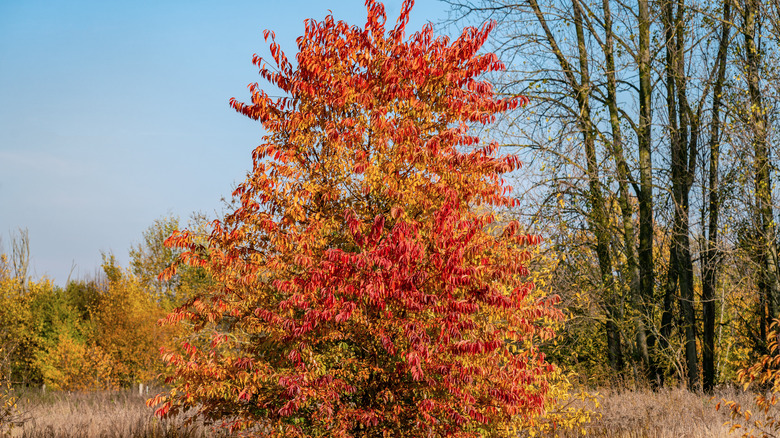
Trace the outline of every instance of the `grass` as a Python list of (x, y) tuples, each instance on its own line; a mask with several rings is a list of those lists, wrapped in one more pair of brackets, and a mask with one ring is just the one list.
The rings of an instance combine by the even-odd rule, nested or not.
[[(716, 410), (715, 405), (724, 399), (737, 401), (746, 407), (754, 408), (753, 394), (729, 388), (723, 388), (710, 395), (693, 393), (681, 388), (667, 388), (655, 392), (646, 389), (634, 390), (616, 390), (608, 389), (599, 391), (599, 407), (594, 409), (597, 418), (585, 427), (588, 437), (605, 438), (722, 438), (741, 437), (744, 430), (730, 431), (728, 409)], [(546, 436), (575, 437), (584, 435), (578, 431), (553, 434)]]
[[(224, 435), (200, 424), (182, 426), (183, 419), (162, 421), (154, 417), (151, 409), (143, 404), (146, 398), (130, 391), (82, 393), (50, 392), (43, 394), (38, 389), (25, 392), (18, 391), (20, 409), (28, 418), (24, 425), (13, 430), (10, 436), (32, 438), (198, 438)], [(733, 389), (722, 389), (713, 396), (691, 393), (682, 389), (666, 389), (655, 392), (647, 390), (607, 390), (599, 391), (599, 407), (588, 406), (597, 413), (596, 419), (584, 428), (588, 437), (631, 438), (721, 438), (741, 436), (741, 431), (729, 433), (730, 426), (723, 424), (730, 420), (726, 413), (715, 411), (715, 404), (723, 398), (738, 401), (748, 408), (752, 407), (752, 395)], [(545, 435), (565, 438), (582, 436), (581, 432), (571, 431)]]
[(169, 420), (161, 420), (153, 416), (153, 410), (145, 405), (146, 397), (130, 391), (111, 391), (74, 393), (49, 391), (43, 395), (39, 389), (23, 391), (17, 390), (19, 410), (27, 419), (22, 426), (16, 426), (10, 433), (10, 437), (29, 438), (202, 438), (223, 435), (201, 424), (184, 425), (184, 418)]

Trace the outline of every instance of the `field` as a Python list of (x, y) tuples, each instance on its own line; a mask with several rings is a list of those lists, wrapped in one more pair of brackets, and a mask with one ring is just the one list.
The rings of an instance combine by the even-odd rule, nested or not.
[[(220, 436), (217, 432), (201, 424), (184, 426), (181, 420), (165, 422), (154, 418), (144, 403), (145, 398), (131, 391), (79, 393), (51, 392), (42, 395), (38, 389), (20, 393), (19, 407), (27, 416), (26, 424), (13, 430), (10, 436), (32, 438), (194, 438)], [(618, 438), (663, 438), (672, 437), (703, 438), (736, 437), (742, 435), (736, 432), (729, 434), (728, 415), (715, 410), (715, 404), (722, 398), (739, 400), (745, 407), (751, 404), (749, 395), (732, 389), (722, 389), (714, 397), (696, 394), (680, 389), (667, 389), (656, 392), (641, 390), (603, 390), (598, 392), (599, 407), (594, 410), (597, 418), (586, 427), (587, 436)], [(547, 436), (575, 437), (582, 435), (579, 431), (561, 431)]]
[(22, 426), (13, 428), (10, 437), (41, 438), (198, 438), (220, 436), (211, 429), (200, 424), (184, 425), (182, 419), (171, 421), (161, 421), (152, 415), (152, 410), (145, 405), (146, 397), (130, 391), (94, 392), (72, 393), (50, 391), (43, 395), (39, 389), (24, 391), (17, 390), (19, 410), (27, 419)]
[[(598, 417), (586, 427), (587, 436), (601, 438), (721, 438), (742, 436), (736, 431), (730, 434), (730, 425), (724, 424), (730, 420), (726, 411), (717, 411), (714, 406), (722, 399), (735, 400), (748, 407), (753, 407), (752, 395), (731, 389), (721, 389), (713, 396), (692, 393), (683, 389), (665, 389), (657, 392), (646, 390), (635, 390), (619, 391), (609, 390), (601, 391), (599, 399), (600, 408), (594, 409)], [(570, 437), (581, 436), (580, 432), (565, 432), (553, 436)]]

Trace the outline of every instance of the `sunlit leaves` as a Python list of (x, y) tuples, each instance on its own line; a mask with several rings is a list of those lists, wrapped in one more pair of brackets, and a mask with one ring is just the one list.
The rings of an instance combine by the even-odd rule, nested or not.
[(746, 390), (751, 387), (756, 393), (754, 402), (757, 409), (755, 414), (734, 400), (724, 400), (717, 404), (716, 408), (726, 410), (732, 419), (730, 423), (732, 432), (738, 429), (744, 430), (743, 437), (764, 437), (777, 436), (780, 431), (780, 419), (777, 415), (778, 394), (780, 394), (780, 346), (778, 342), (780, 319), (775, 319), (771, 325), (771, 330), (767, 337), (768, 353), (761, 356), (750, 366), (742, 369), (738, 372), (737, 381)]
[(516, 205), (501, 175), (521, 167), (517, 156), (500, 156), (498, 146), (468, 132), (471, 124), (492, 122), (496, 115), (526, 102), (522, 97), (497, 98), (480, 74), (504, 68), (494, 55), (478, 53), (493, 25), (466, 29), (456, 41), (434, 36), (430, 24), (408, 38), (403, 37), (412, 1), (405, 2), (395, 26), (388, 32), (382, 4), (368, 0), (366, 27), (350, 26), (329, 16), (322, 21), (306, 20), (294, 68), (269, 31), (263, 34), (270, 43), (270, 58), (253, 57), (262, 78), (285, 94), (273, 98), (257, 84), (250, 85), (251, 102), (230, 101), (236, 111), (260, 122), (267, 133), (253, 153), (253, 171), (234, 191), (235, 210), (214, 224), (207, 246), (196, 245), (187, 231), (174, 233), (166, 243), (185, 250), (178, 263), (205, 268), (217, 287), (195, 297), (167, 318), (169, 322), (189, 322), (196, 330), (190, 343), (163, 356), (172, 366), (172, 393), (152, 401), (162, 403), (158, 414), (169, 415), (191, 407), (233, 429), (264, 436), (398, 436), (406, 434), (474, 436), (488, 430), (498, 434), (516, 420), (529, 419), (542, 411), (552, 368), (535, 346), (554, 335), (547, 322), (560, 319), (555, 297), (540, 299), (528, 295), (534, 285), (526, 281), (526, 248), (539, 240), (523, 233), (517, 223), (501, 221), (501, 210)]

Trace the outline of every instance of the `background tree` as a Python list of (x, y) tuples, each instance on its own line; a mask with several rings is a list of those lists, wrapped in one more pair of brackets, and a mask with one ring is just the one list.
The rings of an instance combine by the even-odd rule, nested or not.
[(113, 258), (104, 262), (104, 271), (118, 273), (108, 277), (99, 304), (93, 310), (91, 317), (95, 325), (95, 330), (91, 342), (107, 356), (111, 364), (110, 377), (112, 386), (127, 387), (139, 382), (144, 383), (153, 382), (162, 369), (162, 364), (159, 358), (159, 348), (169, 346), (177, 333), (176, 328), (168, 326), (159, 326), (155, 323), (167, 314), (170, 308), (167, 303), (161, 303), (159, 299), (140, 278), (134, 276), (113, 264)]
[(12, 241), (11, 262), (13, 269), (13, 277), (20, 281), (23, 290), (27, 280), (30, 260), (29, 241), (29, 234), (27, 229), (20, 228), (17, 234), (12, 236)]
[[(590, 286), (598, 312), (590, 312), (586, 317), (601, 324), (606, 347), (605, 356), (614, 372), (622, 372), (627, 358), (638, 361), (648, 374), (657, 374), (648, 345), (654, 338), (649, 302), (653, 302), (655, 270), (653, 247), (655, 231), (653, 224), (652, 120), (650, 83), (656, 80), (650, 62), (649, 30), (651, 25), (646, 2), (639, 2), (639, 11), (626, 14), (628, 6), (609, 2), (593, 5), (575, 1), (492, 2), (449, 1), (459, 15), (478, 20), (493, 19), (500, 23), (497, 46), (510, 62), (509, 73), (496, 81), (503, 92), (528, 94), (532, 103), (529, 114), (510, 114), (503, 125), (506, 145), (525, 155), (538, 171), (538, 177), (529, 192), (548, 192), (540, 204), (534, 195), (528, 203), (542, 206), (538, 210), (528, 206), (529, 219), (548, 234), (558, 227), (540, 218), (562, 217), (552, 212), (564, 209), (570, 211), (561, 236), (576, 236), (577, 240), (561, 242), (566, 253), (585, 250), (598, 262), (601, 278)], [(616, 28), (640, 29), (639, 38), (616, 32)], [(587, 223), (590, 238), (582, 240), (581, 227)]]
[[(69, 281), (65, 288), (58, 287), (46, 278), (36, 280), (28, 277), (24, 270), (15, 269), (7, 255), (0, 253), (0, 372), (4, 379), (14, 384), (45, 384), (52, 389), (81, 390), (113, 389), (131, 386), (139, 382), (148, 383), (155, 381), (163, 363), (159, 360), (159, 348), (168, 344), (178, 335), (174, 327), (158, 327), (155, 323), (172, 309), (172, 301), (160, 296), (157, 290), (117, 264), (113, 255), (103, 255), (103, 273), (93, 278)], [(186, 276), (176, 292), (202, 284), (192, 281), (198, 275)], [(23, 244), (25, 255), (24, 259), (29, 260), (27, 246)]]
[[(669, 376), (698, 389), (700, 364), (705, 369), (705, 388), (713, 387), (716, 357), (715, 322), (723, 310), (716, 266), (729, 249), (720, 237), (722, 209), (726, 205), (730, 217), (736, 197), (723, 201), (733, 187), (728, 177), (722, 186), (723, 175), (735, 176), (753, 165), (720, 166), (722, 149), (744, 156), (744, 149), (733, 140), (733, 118), (728, 78), (745, 76), (736, 70), (734, 38), (733, 2), (640, 1), (630, 4), (606, 0), (595, 4), (574, 0), (493, 1), (448, 0), (458, 20), (497, 20), (495, 47), (509, 63), (507, 72), (491, 77), (501, 93), (529, 95), (531, 103), (526, 113), (509, 112), (499, 126), (504, 136), (501, 142), (529, 160), (535, 178), (522, 183), (525, 206), (518, 214), (544, 234), (557, 233), (556, 250), (567, 256), (559, 269), (574, 269), (574, 274), (594, 271), (567, 262), (594, 260), (601, 278), (576, 283), (589, 285), (584, 290), (561, 283), (559, 291), (565, 302), (579, 302), (585, 310), (579, 317), (600, 323), (603, 351), (599, 358), (624, 378), (661, 383)], [(573, 253), (585, 251), (584, 258), (572, 257)], [(703, 339), (703, 355), (698, 352)]]
[(26, 295), (22, 294), (20, 282), (12, 273), (13, 272), (6, 254), (0, 254), (0, 309), (0, 362), (0, 371), (4, 378), (9, 380), (18, 379), (22, 368), (22, 357), (21, 352), (25, 350), (29, 341), (27, 329), (30, 320), (29, 301)]
[(480, 75), (504, 67), (493, 54), (478, 54), (493, 25), (465, 29), (456, 41), (434, 37), (431, 24), (406, 39), (405, 29), (413, 1), (405, 1), (395, 26), (387, 31), (383, 5), (369, 0), (366, 27), (350, 26), (329, 16), (320, 22), (307, 19), (294, 68), (268, 31), (272, 61), (254, 57), (262, 77), (286, 94), (273, 99), (257, 84), (251, 85), (252, 103), (230, 102), (237, 111), (261, 122), (267, 134), (253, 153), (253, 171), (234, 192), (238, 208), (216, 223), (205, 248), (186, 231), (174, 234), (167, 244), (185, 249), (179, 263), (205, 268), (216, 284), (170, 315), (168, 321), (187, 321), (211, 337), (209, 344), (184, 344), (184, 351), (165, 355), (174, 373), (168, 381), (175, 389), (150, 401), (162, 416), (190, 408), (233, 429), (255, 427), (256, 434), (272, 436), (502, 435), (542, 412), (553, 368), (538, 350), (538, 343), (553, 336), (548, 324), (562, 316), (552, 305), (557, 299), (528, 295), (534, 286), (526, 281), (525, 248), (539, 240), (520, 231), (517, 223), (503, 221), (503, 210), (516, 204), (501, 176), (520, 166), (515, 155), (498, 156), (496, 143), (483, 143), (468, 131), (469, 124), (490, 124), (498, 113), (516, 107), (524, 97), (498, 98)]
[(129, 252), (131, 270), (143, 283), (155, 289), (161, 298), (171, 294), (178, 284), (178, 278), (172, 278), (164, 282), (158, 278), (159, 274), (173, 263), (179, 255), (177, 251), (164, 245), (164, 240), (179, 228), (179, 218), (174, 216), (166, 216), (155, 220), (152, 225), (145, 230), (142, 235), (142, 242), (132, 246)]
[(757, 282), (760, 292), (762, 305), (760, 310), (761, 340), (765, 339), (768, 325), (780, 314), (780, 277), (778, 273), (778, 251), (775, 208), (773, 198), (772, 168), (770, 147), (772, 126), (777, 114), (772, 104), (766, 101), (766, 93), (772, 89), (767, 86), (767, 81), (777, 78), (775, 71), (777, 65), (768, 65), (769, 55), (778, 48), (764, 35), (761, 28), (770, 27), (767, 18), (771, 2), (764, 3), (752, 0), (736, 2), (740, 17), (740, 31), (743, 41), (738, 59), (744, 72), (744, 86), (739, 89), (747, 91), (747, 99), (740, 99), (738, 110), (747, 129), (742, 139), (748, 150), (746, 156), (750, 159), (752, 177), (751, 216), (751, 251), (756, 261), (758, 277)]
[[(165, 246), (164, 241), (176, 230), (180, 228), (180, 221), (178, 217), (169, 215), (157, 219), (142, 233), (142, 241), (132, 246), (129, 252), (131, 272), (140, 280), (143, 286), (154, 291), (159, 299), (166, 301), (165, 305), (176, 306), (184, 301), (198, 290), (207, 287), (210, 281), (202, 269), (187, 267), (178, 270), (176, 275), (166, 280), (159, 279), (159, 275), (173, 264), (181, 254), (181, 250)], [(197, 213), (192, 215), (187, 224), (188, 229), (192, 230), (199, 242), (204, 245), (208, 221), (204, 214)]]
[(716, 333), (718, 273), (722, 258), (719, 237), (722, 196), (720, 169), (721, 150), (724, 97), (726, 82), (727, 61), (731, 39), (731, 30), (732, 11), (731, 2), (723, 2), (717, 56), (715, 62), (715, 76), (713, 84), (712, 111), (710, 119), (706, 181), (702, 185), (702, 229), (707, 224), (703, 234), (704, 240), (701, 259), (702, 285), (703, 353), (702, 357), (703, 377), (703, 388), (710, 391), (715, 385), (717, 377), (715, 366), (716, 362)]

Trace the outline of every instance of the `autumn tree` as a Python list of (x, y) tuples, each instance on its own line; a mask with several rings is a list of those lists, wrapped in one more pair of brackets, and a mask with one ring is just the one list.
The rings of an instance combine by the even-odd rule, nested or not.
[(28, 323), (30, 319), (29, 299), (22, 291), (21, 282), (13, 274), (10, 262), (5, 254), (0, 254), (0, 304), (3, 310), (0, 314), (0, 372), (4, 379), (18, 378), (17, 373), (23, 373), (26, 363), (20, 363), (29, 344)]
[[(74, 382), (71, 386), (59, 384), (63, 387), (80, 386), (85, 389), (128, 387), (140, 382), (152, 382), (159, 374), (162, 364), (159, 358), (159, 347), (171, 345), (176, 335), (176, 327), (158, 327), (155, 322), (166, 315), (170, 308), (152, 288), (139, 277), (118, 265), (113, 255), (104, 256), (102, 268), (105, 277), (92, 285), (99, 292), (89, 307), (88, 318), (84, 323), (89, 325), (90, 329), (83, 338), (81, 343), (71, 346), (66, 342), (58, 342), (55, 349), (48, 354), (48, 362), (56, 365), (58, 375)], [(56, 379), (51, 382), (57, 384)]]
[(167, 322), (189, 322), (200, 336), (164, 356), (171, 366), (170, 391), (149, 401), (163, 417), (189, 408), (232, 429), (241, 429), (263, 436), (457, 436), (502, 435), (542, 412), (553, 367), (538, 350), (538, 342), (553, 335), (549, 324), (562, 316), (553, 306), (557, 299), (530, 294), (533, 286), (526, 278), (527, 247), (539, 239), (521, 232), (517, 222), (503, 220), (502, 212), (516, 204), (501, 176), (521, 166), (515, 155), (500, 156), (496, 142), (482, 142), (468, 127), (492, 122), (497, 114), (525, 103), (523, 96), (498, 97), (480, 75), (504, 68), (495, 55), (478, 53), (494, 25), (465, 29), (457, 40), (434, 36), (431, 24), (407, 38), (404, 33), (414, 1), (406, 0), (394, 27), (387, 29), (383, 4), (368, 0), (366, 27), (351, 26), (328, 15), (323, 21), (305, 20), (305, 34), (297, 40), (296, 64), (291, 64), (269, 30), (271, 60), (254, 56), (261, 76), (285, 95), (273, 98), (257, 84), (250, 85), (251, 102), (230, 101), (236, 111), (260, 122), (267, 133), (253, 153), (253, 169), (233, 193), (237, 208), (215, 224), (206, 245), (196, 242), (189, 231), (176, 232), (166, 243), (184, 251), (168, 276), (184, 265), (204, 267), (216, 285), (167, 316)]

